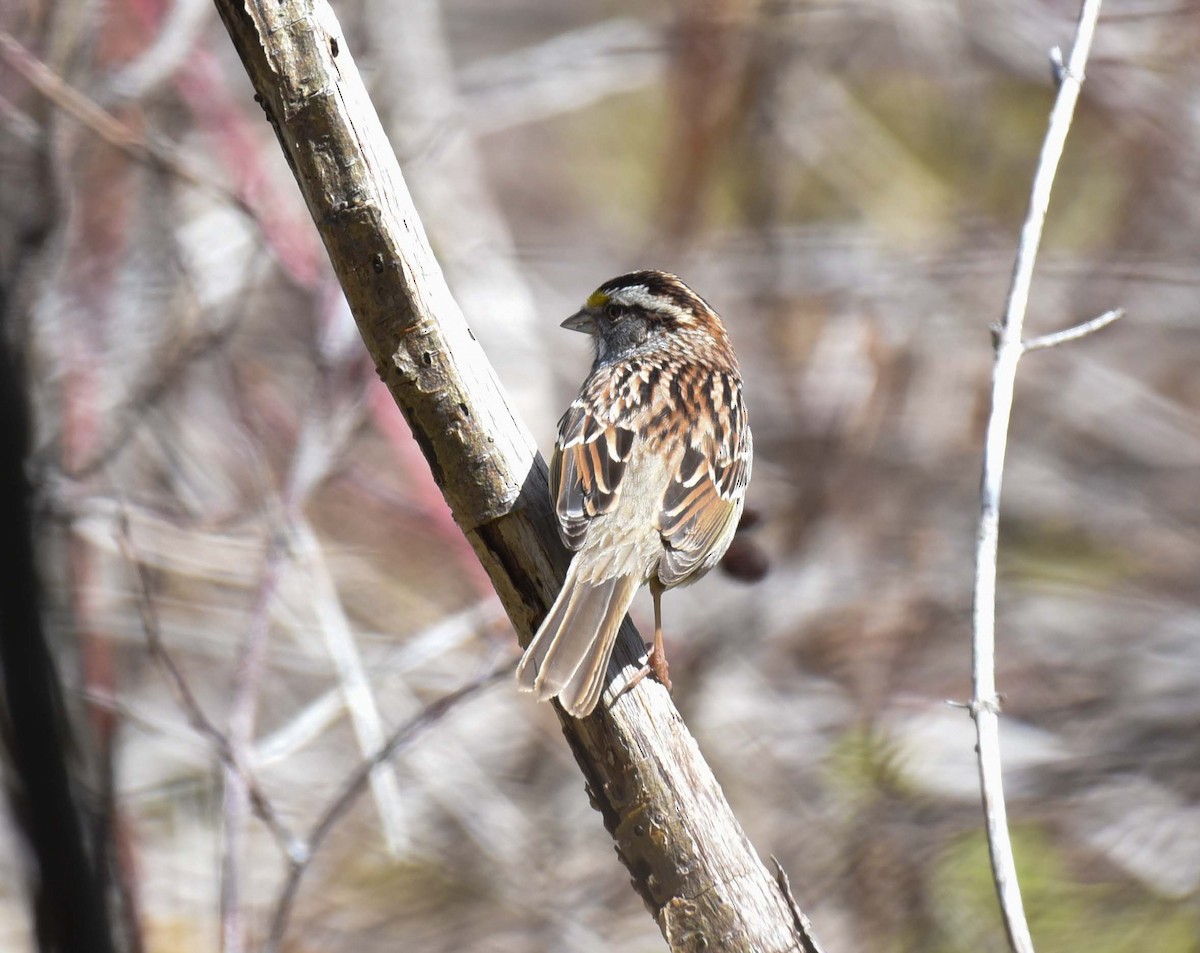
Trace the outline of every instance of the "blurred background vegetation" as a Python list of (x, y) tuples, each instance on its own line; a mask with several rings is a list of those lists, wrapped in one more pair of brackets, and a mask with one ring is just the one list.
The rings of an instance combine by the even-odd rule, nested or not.
[[(664, 948), (586, 798), (552, 712), (513, 690), (514, 637), (361, 346), (273, 134), (208, 0), (11, 0), (0, 16), (0, 279), (35, 399), (41, 554), (56, 648), (77, 735), (76, 760), (131, 948), (166, 953), (260, 948), (274, 927), (285, 951), (650, 951)], [(759, 851), (778, 856), (829, 951), (1004, 951), (986, 859), (968, 715), (944, 702), (968, 697), (971, 562), (991, 348), (1054, 86), (1046, 51), (1072, 40), (1074, 1), (555, 3), (544, 0), (335, 0), (348, 45), (369, 85), (454, 292), (544, 451), (588, 364), (587, 342), (556, 327), (600, 281), (637, 266), (676, 270), (725, 315), (743, 364), (756, 440), (752, 539), (771, 571), (753, 586), (717, 574), (664, 600), (676, 700)], [(1188, 0), (1109, 0), (1054, 196), (1028, 326), (1037, 335), (1125, 306), (1127, 320), (1088, 340), (1028, 358), (1019, 377), (1001, 536), (999, 678), (1010, 811), (1034, 938), (1041, 953), (1200, 950), (1200, 339), (1196, 299), (1200, 278), (1200, 6)], [(6, 818), (0, 842), (0, 948), (32, 949), (21, 837)], [(363, 760), (397, 729), (402, 745), (342, 813), (325, 814)], [(295, 904), (281, 915), (287, 830), (304, 838), (328, 817), (312, 863), (295, 863)], [(265, 811), (196, 725), (200, 713), (240, 751), (271, 810)], [(470, 688), (408, 731), (432, 701)]]

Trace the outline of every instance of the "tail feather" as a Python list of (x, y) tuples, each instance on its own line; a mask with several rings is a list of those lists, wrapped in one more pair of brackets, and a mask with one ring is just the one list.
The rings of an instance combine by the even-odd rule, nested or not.
[(536, 692), (540, 701), (556, 697), (573, 716), (581, 717), (593, 711), (604, 686), (604, 676), (620, 625), (641, 582), (635, 576), (620, 576), (596, 582), (578, 580), (574, 572), (570, 572), (562, 590), (525, 653), (516, 672), (520, 689)]
[(541, 699), (557, 696), (578, 670), (597, 651), (597, 636), (607, 616), (617, 582), (615, 578), (593, 583), (572, 582), (557, 629), (545, 628), (550, 640), (540, 662), (536, 683)]

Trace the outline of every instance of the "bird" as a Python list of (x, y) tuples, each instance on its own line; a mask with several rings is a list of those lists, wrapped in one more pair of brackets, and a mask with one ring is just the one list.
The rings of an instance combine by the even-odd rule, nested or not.
[(648, 583), (654, 603), (655, 639), (642, 669), (621, 690), (622, 694), (651, 672), (670, 691), (671, 687), (662, 631), (661, 598), (663, 591), (694, 582), (717, 564), (731, 543), (741, 515), (752, 469), (753, 447), (738, 363), (727, 331), (718, 313), (675, 274), (645, 269), (621, 275), (599, 286), (561, 327), (591, 335), (595, 360), (576, 397), (561, 418), (549, 469), (549, 489), (561, 540), (574, 553), (561, 589), (516, 668), (518, 687), (543, 701), (555, 698), (570, 715), (582, 718), (593, 712), (605, 687), (605, 675), (620, 626), (638, 589)]

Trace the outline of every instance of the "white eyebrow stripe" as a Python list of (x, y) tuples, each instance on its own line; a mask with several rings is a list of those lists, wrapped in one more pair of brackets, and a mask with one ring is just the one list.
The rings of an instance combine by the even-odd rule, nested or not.
[(637, 285), (616, 290), (612, 294), (612, 301), (618, 303), (642, 308), (649, 311), (655, 311), (669, 315), (678, 321), (687, 321), (688, 313), (665, 297), (651, 294), (645, 285)]

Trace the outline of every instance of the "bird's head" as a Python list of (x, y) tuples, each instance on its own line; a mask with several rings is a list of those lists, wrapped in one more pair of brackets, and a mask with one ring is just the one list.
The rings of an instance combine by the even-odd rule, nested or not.
[(619, 276), (604, 283), (589, 296), (580, 310), (562, 322), (562, 327), (594, 335), (598, 363), (605, 363), (621, 359), (636, 351), (653, 350), (657, 344), (705, 333), (723, 343), (728, 339), (719, 318), (710, 306), (675, 275), (658, 271), (638, 271)]

